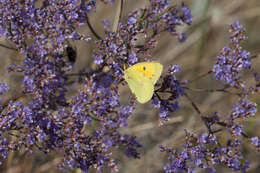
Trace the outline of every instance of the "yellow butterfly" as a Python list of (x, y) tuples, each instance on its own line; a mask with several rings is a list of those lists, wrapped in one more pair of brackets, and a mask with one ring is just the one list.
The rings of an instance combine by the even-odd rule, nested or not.
[(149, 101), (152, 98), (154, 90), (154, 86), (157, 81), (161, 75), (163, 68), (162, 64), (161, 64), (157, 62), (142, 62), (134, 65), (128, 68), (124, 71), (124, 78), (127, 82), (132, 92), (136, 95), (137, 101), (141, 103), (145, 103)]

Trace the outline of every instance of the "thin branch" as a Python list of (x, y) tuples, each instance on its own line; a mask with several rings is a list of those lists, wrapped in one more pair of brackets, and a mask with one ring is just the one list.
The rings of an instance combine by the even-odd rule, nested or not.
[(14, 96), (13, 96), (5, 101), (4, 101), (2, 105), (3, 109), (4, 110), (8, 105), (11, 100), (14, 102), (21, 98), (22, 97), (26, 95), (22, 93), (19, 93), (17, 94)]
[(209, 133), (209, 134), (213, 134), (213, 130), (212, 132), (211, 127), (209, 123), (207, 122), (209, 122), (208, 119), (210, 118), (203, 116), (203, 115), (199, 108), (198, 107), (189, 96), (185, 93), (184, 95), (191, 104), (192, 106), (195, 110), (200, 116), (201, 120), (205, 123), (204, 124), (206, 127)]
[(7, 133), (11, 136), (15, 136), (13, 137), (19, 138), (20, 136), (9, 132)]
[(236, 93), (226, 90), (228, 87), (226, 87), (218, 89), (203, 89), (197, 88), (183, 87), (185, 89), (192, 90), (190, 91), (203, 92), (222, 92), (236, 95), (240, 95), (240, 93)]
[(254, 59), (260, 57), (257, 55), (253, 55), (249, 58)]
[(0, 46), (11, 50), (18, 51), (16, 48), (14, 48), (7, 46), (3, 44), (0, 44)]
[(184, 95), (191, 104), (192, 106), (195, 110), (200, 116), (200, 117), (204, 117), (203, 116), (199, 108), (198, 107), (189, 96), (185, 93)]
[(102, 40), (102, 39), (95, 31), (89, 21), (88, 15), (86, 13), (86, 22), (90, 30), (93, 34), (98, 40)]
[(90, 73), (68, 73), (70, 74), (66, 74), (66, 76), (82, 76), (85, 75), (86, 76)]
[(189, 83), (191, 83), (205, 77), (213, 72), (211, 70), (209, 71), (208, 72), (197, 77), (193, 79), (189, 80)]
[[(191, 98), (185, 93), (184, 95), (191, 104), (195, 110), (200, 116), (208, 130), (210, 134), (212, 134), (220, 131), (221, 130), (212, 131), (210, 126), (208, 122), (211, 120), (207, 117), (203, 116), (200, 110), (197, 105), (193, 102)], [(219, 125), (223, 127), (228, 128), (226, 123), (224, 122), (215, 122)], [(249, 138), (249, 136), (243, 132), (241, 133), (243, 137), (248, 138)]]
[(212, 133), (217, 133), (222, 131), (224, 129), (219, 129), (212, 131)]
[[(227, 128), (227, 124), (224, 122), (217, 122), (217, 124), (223, 127)], [(243, 132), (241, 132), (242, 136), (246, 138), (249, 138), (249, 136)]]

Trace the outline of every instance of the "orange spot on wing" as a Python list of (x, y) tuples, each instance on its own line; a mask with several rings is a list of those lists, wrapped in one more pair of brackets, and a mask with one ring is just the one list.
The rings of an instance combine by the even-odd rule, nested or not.
[(142, 66), (138, 67), (135, 69), (141, 72), (145, 74), (144, 75), (148, 77), (148, 78), (152, 78), (153, 74), (147, 70), (145, 66)]

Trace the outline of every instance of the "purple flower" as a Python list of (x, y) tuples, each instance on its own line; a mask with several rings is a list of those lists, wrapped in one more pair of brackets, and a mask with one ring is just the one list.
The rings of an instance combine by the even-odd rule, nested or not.
[(236, 136), (240, 136), (242, 132), (242, 126), (238, 125), (234, 125), (236, 126), (232, 127), (233, 132)]
[(241, 167), (241, 172), (245, 173), (248, 168), (250, 168), (250, 163), (247, 159), (244, 163), (242, 169)]
[(259, 138), (257, 137), (253, 137), (249, 140), (251, 140), (251, 144), (252, 144), (257, 147), (259, 146)]
[(168, 70), (171, 74), (177, 73), (182, 71), (181, 70), (179, 66), (177, 65), (173, 65), (169, 67)]
[(102, 20), (103, 25), (107, 28), (110, 28), (110, 24), (111, 25), (109, 20)]
[(256, 105), (257, 104), (252, 102), (247, 99), (239, 99), (239, 100), (238, 104), (234, 104), (233, 106), (232, 117), (235, 119), (239, 118), (243, 118), (247, 117), (254, 116), (257, 111)]
[(136, 24), (137, 20), (135, 17), (129, 17), (128, 19), (128, 23), (127, 21), (128, 25), (132, 25)]
[(117, 48), (116, 44), (111, 44), (109, 45), (110, 51), (111, 51), (116, 54), (117, 52)]
[(207, 143), (207, 141), (208, 135), (204, 134), (202, 135), (198, 138), (198, 142), (201, 143)]
[(128, 59), (130, 64), (134, 64), (137, 63), (138, 59), (136, 53), (131, 53), (130, 52), (129, 57)]
[(3, 83), (0, 83), (0, 95), (2, 95), (4, 93), (8, 92), (9, 88), (8, 88), (7, 84)]
[(233, 22), (231, 25), (232, 29), (238, 31), (238, 32), (242, 30), (243, 30), (243, 26), (237, 21)]
[(93, 55), (94, 63), (100, 65), (98, 64), (102, 64), (104, 62), (103, 57), (104, 56), (98, 55)]
[(160, 106), (159, 115), (160, 118), (166, 120), (167, 120), (169, 115), (168, 108), (166, 107)]
[(182, 8), (181, 9), (183, 13), (183, 15), (181, 17), (183, 21), (187, 24), (191, 24), (192, 22), (192, 16), (190, 11), (188, 7), (183, 3), (182, 4)]
[(233, 159), (229, 159), (227, 165), (228, 167), (232, 167), (233, 170), (240, 170), (241, 163), (240, 162), (238, 158), (231, 158)]
[(160, 108), (161, 102), (159, 99), (155, 98), (153, 100), (152, 98), (152, 103), (155, 109), (156, 108)]
[(187, 41), (186, 40), (187, 38), (186, 33), (181, 33), (177, 32), (179, 33), (175, 32), (177, 33), (173, 33), (171, 34), (176, 35), (176, 38), (181, 42)]
[(7, 31), (3, 26), (0, 26), (0, 37), (7, 35), (8, 32)]
[(75, 30), (71, 35), (72, 35), (71, 38), (72, 36), (72, 41), (78, 40), (82, 37), (78, 34), (80, 33), (77, 33)]
[(28, 135), (26, 139), (26, 140), (29, 145), (33, 145), (35, 142), (35, 140), (33, 136), (29, 135)]

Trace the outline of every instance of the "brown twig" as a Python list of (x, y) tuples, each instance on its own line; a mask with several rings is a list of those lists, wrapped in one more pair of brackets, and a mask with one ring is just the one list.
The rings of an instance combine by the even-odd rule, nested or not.
[(203, 92), (222, 92), (236, 95), (240, 95), (240, 93), (236, 93), (226, 90), (228, 87), (226, 87), (218, 89), (203, 89), (197, 88), (183, 87), (185, 89), (192, 90), (190, 91)]
[(0, 44), (0, 46), (11, 50), (18, 51), (16, 48), (14, 48), (7, 46), (3, 44)]
[(195, 110), (200, 116), (200, 117), (207, 129), (209, 133), (209, 134), (213, 134), (213, 130), (212, 132), (211, 127), (209, 123), (207, 122), (209, 122), (209, 118), (204, 116), (200, 110), (199, 108), (187, 94), (186, 92), (184, 95), (191, 104), (192, 106)]
[(211, 70), (206, 73), (194, 78), (194, 79), (189, 80), (189, 83), (191, 83), (205, 77), (213, 72)]
[(4, 101), (2, 105), (3, 109), (8, 106), (9, 103), (12, 99), (12, 101), (16, 101), (22, 97), (26, 95), (22, 93), (19, 93), (17, 94), (14, 96), (13, 96), (5, 101)]
[(102, 39), (95, 31), (89, 21), (88, 15), (86, 13), (86, 22), (90, 30), (93, 34), (98, 40), (102, 40)]
[[(198, 107), (189, 96), (185, 93), (184, 95), (191, 104), (192, 106), (195, 110), (200, 116), (202, 120), (207, 128), (209, 133), (212, 134), (220, 131), (221, 130), (213, 131), (211, 129), (211, 127), (209, 123), (207, 123), (211, 120), (207, 117), (203, 116), (203, 115)], [(227, 128), (227, 124), (224, 122), (215, 122), (219, 125), (223, 127)], [(243, 137), (248, 138), (249, 138), (249, 136), (243, 132), (241, 133)]]
[(193, 101), (187, 94), (186, 92), (184, 95), (191, 104), (192, 106), (195, 110), (200, 116), (200, 117), (204, 117), (203, 116), (199, 108), (198, 107)]

